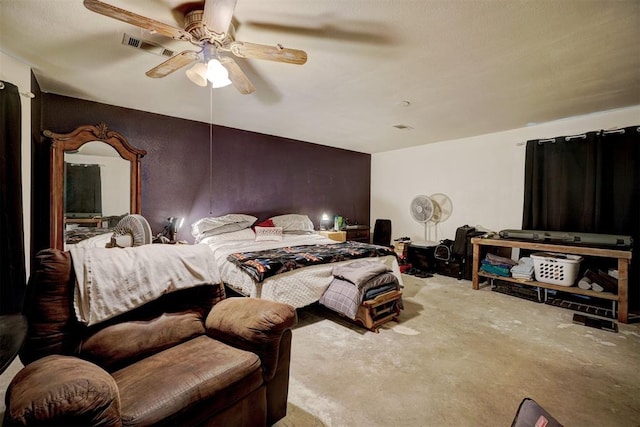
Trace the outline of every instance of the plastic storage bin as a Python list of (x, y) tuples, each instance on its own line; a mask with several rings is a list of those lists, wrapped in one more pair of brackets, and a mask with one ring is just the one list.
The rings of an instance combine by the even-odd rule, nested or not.
[(534, 263), (534, 268), (536, 280), (540, 282), (565, 286), (571, 286), (576, 282), (580, 264), (583, 258), (576, 255), (556, 253), (541, 252), (530, 255)]

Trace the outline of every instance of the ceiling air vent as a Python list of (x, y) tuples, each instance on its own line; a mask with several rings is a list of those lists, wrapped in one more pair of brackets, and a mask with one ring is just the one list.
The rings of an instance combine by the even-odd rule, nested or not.
[(125, 33), (123, 37), (122, 44), (128, 46), (161, 56), (170, 57), (174, 56), (175, 52), (171, 50), (165, 48), (158, 44), (148, 41), (136, 38), (130, 35)]

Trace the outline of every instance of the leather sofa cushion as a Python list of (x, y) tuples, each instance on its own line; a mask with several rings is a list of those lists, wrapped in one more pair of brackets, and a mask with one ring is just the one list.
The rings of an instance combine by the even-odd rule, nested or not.
[(75, 320), (72, 306), (70, 302), (73, 294), (73, 285), (75, 278), (72, 273), (70, 257), (69, 252), (62, 252), (58, 250), (48, 249), (39, 252), (36, 257), (35, 269), (27, 287), (23, 311), (29, 322), (29, 333), (20, 353), (20, 359), (25, 365), (41, 357), (51, 354), (71, 354), (78, 341), (74, 338), (78, 333), (78, 326)]
[(191, 311), (180, 313), (166, 313), (156, 318), (145, 321), (132, 321), (114, 324), (100, 330), (86, 339), (82, 344), (80, 350), (80, 356), (97, 364), (110, 371), (114, 370), (195, 337), (204, 334), (204, 327), (201, 314)]
[(120, 412), (120, 403), (117, 386), (113, 378), (105, 371), (94, 364), (71, 356), (51, 355), (33, 362), (17, 373), (7, 391), (7, 406), (4, 422), (7, 426), (20, 425), (99, 425), (105, 427), (117, 427), (121, 425)]
[(216, 413), (233, 404), (261, 386), (263, 381), (260, 359), (253, 353), (231, 347), (221, 342), (206, 336), (200, 336), (176, 346), (155, 354), (117, 371), (112, 374), (118, 386), (121, 398), (121, 413), (123, 426), (133, 426), (148, 425), (171, 419), (174, 414), (198, 410), (201, 403), (206, 400), (210, 413)]
[(278, 364), (280, 341), (283, 331), (294, 326), (297, 322), (297, 313), (292, 306), (272, 301), (252, 298), (228, 298), (216, 304), (209, 313), (206, 319), (205, 324), (208, 335), (235, 347), (254, 352), (260, 356), (266, 381), (270, 381), (274, 375)]

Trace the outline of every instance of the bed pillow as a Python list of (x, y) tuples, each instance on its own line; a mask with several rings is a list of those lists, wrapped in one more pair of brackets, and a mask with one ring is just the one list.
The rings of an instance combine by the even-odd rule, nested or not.
[(226, 233), (209, 235), (207, 232), (200, 234), (201, 237), (198, 243), (204, 243), (206, 244), (215, 242), (228, 241), (256, 240), (255, 239), (256, 236), (254, 232), (251, 228), (247, 228), (240, 230)]
[(244, 229), (249, 227), (258, 219), (255, 217), (250, 215), (240, 214), (228, 214), (223, 216), (202, 218), (192, 225), (191, 230), (192, 234), (196, 239), (204, 233), (208, 233), (209, 236), (219, 234), (227, 233)]
[(265, 227), (255, 226), (255, 241), (283, 241), (283, 231), (282, 227)]
[(267, 219), (255, 225), (257, 226), (262, 227), (275, 227), (275, 225), (271, 219)]
[(297, 214), (284, 214), (286, 215), (275, 216), (271, 218), (276, 227), (282, 227), (284, 233), (299, 234), (306, 234), (314, 232), (314, 225), (307, 215)]

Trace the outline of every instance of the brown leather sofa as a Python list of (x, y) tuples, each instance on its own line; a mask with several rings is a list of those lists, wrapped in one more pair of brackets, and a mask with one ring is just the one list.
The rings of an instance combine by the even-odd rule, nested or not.
[(224, 287), (210, 285), (177, 291), (103, 323), (88, 327), (76, 321), (72, 298), (75, 279), (69, 253), (50, 249), (38, 253), (36, 267), (28, 286), (25, 310), (29, 323), (29, 333), (20, 355), (25, 366), (14, 378), (7, 389), (4, 425), (125, 426), (161, 425), (190, 425), (252, 426), (271, 425), (286, 415), (292, 328), (297, 322), (296, 311), (288, 305), (249, 298), (224, 298)]

